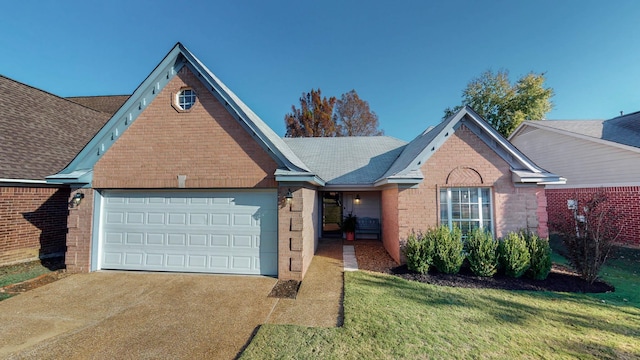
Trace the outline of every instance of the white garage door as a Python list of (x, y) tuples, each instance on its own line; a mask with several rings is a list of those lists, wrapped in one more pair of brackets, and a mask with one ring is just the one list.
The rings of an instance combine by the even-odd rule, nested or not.
[(193, 272), (277, 275), (277, 196), (275, 190), (184, 192), (114, 191), (103, 191), (100, 233), (99, 268), (106, 269)]

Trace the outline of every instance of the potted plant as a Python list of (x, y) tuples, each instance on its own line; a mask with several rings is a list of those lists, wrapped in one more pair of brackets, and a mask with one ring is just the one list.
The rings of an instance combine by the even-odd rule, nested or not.
[(346, 235), (346, 239), (350, 241), (355, 240), (355, 232), (357, 224), (357, 216), (356, 216), (351, 213), (350, 213), (343, 219), (342, 226), (342, 230)]

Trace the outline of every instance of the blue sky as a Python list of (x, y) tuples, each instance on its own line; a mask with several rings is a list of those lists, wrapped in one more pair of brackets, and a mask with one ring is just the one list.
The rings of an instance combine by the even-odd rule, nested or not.
[(302, 93), (320, 87), (324, 95), (337, 97), (354, 88), (379, 116), (385, 134), (409, 141), (427, 127), (439, 123), (445, 108), (459, 104), (462, 91), (468, 82), (486, 70), (509, 69), (512, 81), (529, 72), (546, 72), (547, 86), (555, 89), (554, 108), (548, 119), (600, 119), (640, 110), (640, 1), (362, 1), (112, 1), (50, 1), (22, 0), (3, 4), (0, 25), (0, 74), (61, 96), (129, 94), (141, 83), (177, 41), (182, 42), (280, 135), (284, 134), (284, 116)]

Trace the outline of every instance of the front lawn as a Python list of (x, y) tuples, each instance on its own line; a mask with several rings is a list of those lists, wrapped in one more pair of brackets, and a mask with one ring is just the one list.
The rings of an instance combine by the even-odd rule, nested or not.
[(287, 358), (371, 359), (427, 358), (467, 359), (472, 358), (547, 358), (618, 359), (640, 358), (640, 321), (639, 260), (629, 254), (621, 258), (612, 259), (611, 264), (603, 269), (603, 278), (616, 286), (616, 293), (590, 295), (543, 292), (530, 292), (442, 287), (408, 281), (389, 275), (365, 272), (345, 273), (344, 326), (340, 328), (308, 328), (296, 326), (263, 325), (242, 355), (242, 359)]

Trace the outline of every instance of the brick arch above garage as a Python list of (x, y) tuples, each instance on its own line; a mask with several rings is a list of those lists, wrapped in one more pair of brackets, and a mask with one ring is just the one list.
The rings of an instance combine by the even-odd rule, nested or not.
[[(277, 165), (273, 159), (204, 86), (188, 67), (183, 67), (104, 155), (94, 166), (93, 188), (175, 188), (179, 186), (178, 175), (186, 175), (184, 188), (243, 188), (276, 186), (274, 175)], [(183, 87), (190, 87), (196, 91), (199, 99), (189, 112), (178, 112), (172, 105), (173, 97)]]

